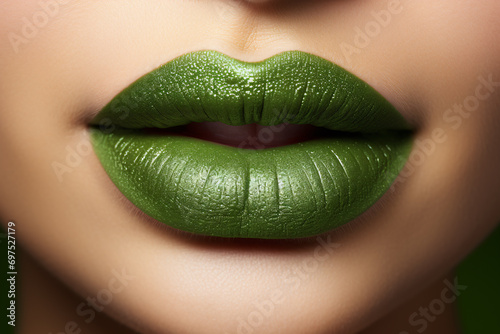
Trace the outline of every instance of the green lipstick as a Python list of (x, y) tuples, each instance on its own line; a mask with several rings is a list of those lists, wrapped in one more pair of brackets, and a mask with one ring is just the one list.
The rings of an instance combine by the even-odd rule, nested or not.
[[(214, 51), (199, 51), (179, 57), (140, 78), (121, 92), (93, 119), (91, 131), (95, 151), (108, 175), (121, 192), (144, 213), (171, 227), (196, 234), (223, 237), (275, 239), (302, 238), (326, 232), (349, 222), (367, 210), (387, 191), (407, 160), (411, 147), (412, 137), (408, 124), (397, 110), (369, 85), (342, 68), (322, 58), (299, 51), (285, 52), (256, 63), (243, 62)], [(220, 122), (231, 126), (297, 124), (315, 126), (318, 132), (329, 134), (288, 145), (257, 150), (237, 148), (169, 131), (193, 123)]]

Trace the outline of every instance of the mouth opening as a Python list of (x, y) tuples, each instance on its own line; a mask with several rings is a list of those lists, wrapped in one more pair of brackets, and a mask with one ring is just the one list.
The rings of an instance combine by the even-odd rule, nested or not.
[(244, 149), (257, 150), (285, 146), (322, 138), (337, 136), (344, 133), (323, 128), (307, 124), (296, 124), (284, 123), (268, 126), (260, 125), (256, 123), (238, 126), (228, 125), (221, 122), (192, 122), (185, 125), (162, 129), (158, 128), (147, 128), (142, 131), (149, 135), (174, 135), (190, 137), (212, 142), (224, 145)]

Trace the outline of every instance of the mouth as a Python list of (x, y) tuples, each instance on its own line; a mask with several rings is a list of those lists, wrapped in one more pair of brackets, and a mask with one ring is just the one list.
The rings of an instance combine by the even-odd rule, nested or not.
[(345, 225), (365, 212), (389, 189), (406, 162), (411, 149), (412, 133), (409, 125), (398, 111), (368, 84), (342, 68), (322, 58), (300, 51), (284, 52), (260, 62), (250, 63), (237, 60), (215, 51), (198, 51), (181, 56), (143, 76), (126, 88), (107, 104), (91, 122), (92, 143), (103, 167), (116, 187), (145, 214), (171, 227), (194, 234), (230, 238), (289, 239), (312, 237)]

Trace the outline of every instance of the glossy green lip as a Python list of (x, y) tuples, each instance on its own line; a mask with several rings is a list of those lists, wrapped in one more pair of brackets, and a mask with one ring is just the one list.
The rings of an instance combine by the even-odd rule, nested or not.
[[(411, 134), (403, 117), (378, 93), (366, 83), (340, 67), (322, 58), (298, 51), (285, 52), (258, 63), (243, 62), (214, 51), (199, 51), (179, 57), (137, 80), (114, 98), (93, 120), (92, 136), (95, 150), (104, 168), (114, 183), (128, 199), (146, 214), (172, 227), (197, 234), (224, 237), (279, 239), (308, 237), (328, 231), (351, 221), (372, 206), (388, 189), (406, 161), (411, 147)], [(137, 129), (156, 127), (165, 128), (186, 124), (192, 122), (221, 122), (231, 125), (251, 124), (274, 125), (281, 123), (309, 124), (337, 131), (335, 136), (281, 147), (259, 150), (245, 150), (187, 137), (175, 136), (149, 135)]]

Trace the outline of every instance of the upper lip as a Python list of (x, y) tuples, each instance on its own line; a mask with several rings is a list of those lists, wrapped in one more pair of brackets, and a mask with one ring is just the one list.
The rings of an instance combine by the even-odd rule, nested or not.
[(300, 51), (287, 51), (274, 56), (264, 62), (248, 63), (231, 58), (215, 51), (199, 51), (179, 57), (145, 75), (126, 88), (99, 112), (90, 124), (104, 128), (114, 126), (136, 129), (143, 128), (165, 128), (182, 125), (192, 122), (220, 122), (230, 125), (240, 125), (256, 123), (263, 125), (275, 125), (280, 123), (307, 124), (338, 131), (357, 132), (377, 132), (385, 130), (401, 130), (411, 128), (403, 116), (384, 98), (365, 82), (340, 67), (322, 58)]

